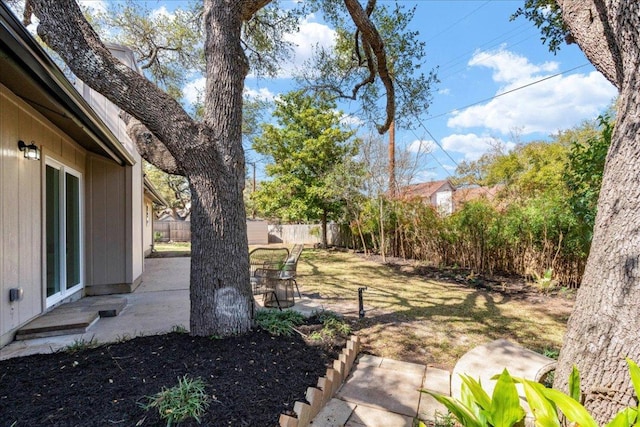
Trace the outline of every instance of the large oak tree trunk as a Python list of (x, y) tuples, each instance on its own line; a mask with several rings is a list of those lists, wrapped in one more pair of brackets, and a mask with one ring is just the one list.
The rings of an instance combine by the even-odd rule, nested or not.
[(554, 387), (566, 390), (568, 376), (574, 363), (579, 368), (582, 378), (582, 390), (586, 406), (600, 425), (608, 422), (617, 411), (633, 402), (633, 394), (625, 358), (631, 358), (640, 363), (640, 115), (639, 107), (640, 21), (640, 5), (637, 1), (601, 0), (559, 0), (564, 18), (577, 42), (593, 64), (620, 90), (617, 121), (605, 167), (591, 251), (561, 352)]
[(203, 140), (204, 153), (194, 153), (188, 177), (192, 194), (192, 229), (197, 230), (192, 236), (191, 284), (191, 334), (206, 335), (213, 333), (224, 335), (246, 331), (251, 327), (252, 305), (252, 296), (249, 283), (248, 250), (245, 209), (242, 195), (245, 182), (244, 156), (241, 141), (242, 105), (243, 86), (248, 67), (240, 42), (242, 18), (236, 6), (222, 1), (206, 0), (204, 14), (207, 33), (205, 49), (207, 61), (207, 78), (205, 98), (205, 123), (212, 132)]

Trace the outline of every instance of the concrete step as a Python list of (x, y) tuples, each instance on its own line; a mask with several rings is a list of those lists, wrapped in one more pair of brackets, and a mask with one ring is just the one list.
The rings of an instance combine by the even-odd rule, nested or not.
[(86, 297), (73, 302), (63, 304), (46, 313), (30, 322), (17, 331), (15, 340), (24, 340), (64, 335), (79, 334), (86, 332), (101, 317), (113, 317), (118, 315), (127, 303), (126, 298), (118, 296), (100, 296), (96, 297)]

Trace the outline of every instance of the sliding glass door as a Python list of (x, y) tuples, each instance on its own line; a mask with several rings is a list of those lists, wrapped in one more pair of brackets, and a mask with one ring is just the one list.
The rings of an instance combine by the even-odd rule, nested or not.
[(52, 160), (47, 160), (45, 180), (45, 203), (46, 207), (45, 216), (46, 238), (46, 286), (47, 306), (54, 304), (74, 292), (82, 288), (82, 272), (83, 258), (82, 235), (82, 200), (81, 191), (82, 183), (81, 174)]

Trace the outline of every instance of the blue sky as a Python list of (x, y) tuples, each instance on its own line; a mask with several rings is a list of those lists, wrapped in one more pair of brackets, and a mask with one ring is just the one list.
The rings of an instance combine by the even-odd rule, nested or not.
[[(596, 72), (576, 45), (563, 46), (555, 56), (541, 43), (539, 30), (523, 18), (511, 22), (508, 17), (525, 2), (521, 0), (424, 0), (420, 1), (402, 1), (407, 5), (418, 5), (412, 26), (426, 43), (426, 71), (437, 66), (440, 83), (436, 86), (429, 112), (420, 118), (421, 125), (416, 130), (396, 129), (396, 143), (399, 149), (415, 150), (419, 146), (431, 148), (431, 154), (422, 156), (416, 181), (446, 178), (453, 175), (457, 162), (476, 159), (497, 142), (507, 148), (513, 147), (515, 143), (549, 139), (550, 135), (594, 118), (610, 106), (616, 95), (615, 88)], [(332, 45), (334, 31), (325, 25), (319, 16), (309, 15), (302, 24), (299, 32), (288, 37), (296, 45), (294, 62), (283, 65), (282, 77), (275, 79), (259, 79), (249, 76), (246, 82), (247, 92), (270, 100), (291, 89), (290, 71), (309, 57), (312, 44)], [(147, 5), (170, 17), (172, 11), (181, 1), (148, 1)], [(195, 97), (204, 81), (195, 78), (185, 89), (187, 96)], [(359, 109), (354, 103), (352, 112), (348, 103), (340, 106), (348, 114)], [(94, 7), (102, 7), (105, 1), (83, 1)]]

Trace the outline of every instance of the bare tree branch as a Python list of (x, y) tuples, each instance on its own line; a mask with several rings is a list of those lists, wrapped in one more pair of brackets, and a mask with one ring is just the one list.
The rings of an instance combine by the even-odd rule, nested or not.
[(273, 0), (241, 0), (239, 7), (241, 8), (243, 20), (246, 21), (250, 20), (254, 14), (264, 7), (269, 4)]
[(120, 117), (126, 125), (126, 131), (131, 140), (135, 143), (138, 153), (147, 161), (166, 173), (174, 175), (185, 175), (184, 171), (179, 167), (177, 162), (161, 141), (156, 138), (141, 122), (125, 112), (121, 110)]
[(383, 41), (378, 31), (361, 5), (358, 0), (344, 0), (345, 5), (355, 24), (362, 35), (362, 39), (366, 41), (375, 55), (377, 63), (377, 72), (386, 89), (386, 120), (384, 124), (378, 127), (378, 132), (382, 134), (386, 132), (394, 119), (395, 111), (395, 92), (393, 82), (387, 64), (387, 59)]
[[(193, 146), (181, 143), (187, 138), (196, 142), (200, 133), (200, 127), (182, 108), (176, 101), (145, 78), (112, 56), (83, 15), (75, 0), (29, 0), (33, 7), (34, 13), (39, 19), (38, 33), (43, 40), (59, 53), (73, 72), (84, 82), (135, 117), (164, 144), (176, 161), (180, 162)], [(175, 119), (169, 121), (165, 120), (168, 115)], [(144, 117), (138, 115), (144, 111)]]

